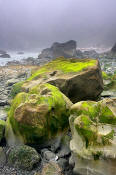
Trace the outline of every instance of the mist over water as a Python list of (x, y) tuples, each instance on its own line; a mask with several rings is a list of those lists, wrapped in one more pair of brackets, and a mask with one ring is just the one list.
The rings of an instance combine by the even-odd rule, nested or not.
[(101, 46), (107, 47), (111, 47), (116, 41), (116, 25), (115, 14), (116, 0), (19, 0), (21, 1), (15, 0), (0, 0), (0, 48), (3, 49), (16, 50), (39, 51), (43, 48), (50, 46), (54, 42), (58, 41), (63, 42), (67, 41), (71, 39), (76, 40), (79, 47), (87, 47), (92, 46), (103, 47)]
[(10, 51), (8, 52), (10, 56), (10, 58), (4, 58), (0, 57), (0, 66), (5, 66), (8, 62), (13, 61), (20, 61), (24, 59), (31, 58), (33, 57), (35, 60), (38, 56), (39, 52), (27, 52), (27, 51), (23, 53), (25, 54), (17, 54), (16, 52)]

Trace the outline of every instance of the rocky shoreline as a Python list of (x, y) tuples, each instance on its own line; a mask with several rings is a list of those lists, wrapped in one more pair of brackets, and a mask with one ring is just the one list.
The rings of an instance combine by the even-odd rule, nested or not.
[[(99, 61), (95, 59), (80, 59), (59, 57), (50, 62), (51, 58), (42, 59), (41, 63), (33, 62), (32, 58), (28, 59), (28, 66), (26, 61), (22, 66), (20, 63), (16, 64), (11, 63), (6, 66), (0, 68), (0, 174), (3, 175), (76, 175), (87, 175), (87, 173), (99, 175), (113, 175), (111, 172), (115, 173), (115, 168), (113, 164), (115, 160), (115, 134), (116, 116), (115, 112), (116, 102), (115, 98), (116, 93), (115, 89), (116, 85), (115, 77), (116, 77), (115, 69), (111, 72), (101, 71)], [(108, 168), (112, 170), (103, 170), (102, 166), (106, 167), (107, 159), (110, 163)], [(57, 50), (56, 46), (60, 44), (55, 43), (55, 51)], [(96, 167), (96, 160), (100, 166)], [(90, 52), (94, 55), (96, 52)], [(89, 53), (86, 52), (87, 58)]]
[[(7, 146), (6, 148), (6, 140), (3, 138), (0, 145), (4, 148), (0, 150), (0, 174), (3, 175), (33, 175), (37, 172), (39, 172), (42, 168), (44, 166), (50, 162), (50, 160), (54, 162), (56, 158), (57, 159), (62, 159), (59, 161), (60, 160), (56, 160), (56, 167), (57, 165), (58, 167), (57, 162), (59, 162), (60, 166), (64, 166), (63, 168), (66, 173), (64, 174), (72, 174), (72, 167), (69, 171), (69, 164), (66, 170), (65, 166), (69, 163), (67, 163), (70, 155), (71, 153), (69, 149), (69, 148), (62, 147), (59, 143), (56, 143), (58, 151), (59, 152), (55, 153), (52, 151), (50, 151), (50, 148), (42, 149), (41, 152), (39, 148), (38, 150), (39, 154), (43, 155), (42, 156), (41, 160), (41, 164), (33, 170), (31, 171), (22, 170), (18, 168), (15, 168), (11, 166), (9, 167), (7, 160), (7, 155), (10, 149), (12, 149)], [(31, 72), (32, 71), (38, 68), (40, 66), (21, 66), (17, 65), (19, 66), (9, 66), (1, 67), (0, 72), (1, 81), (0, 86), (0, 100), (1, 98), (0, 105), (0, 119), (6, 121), (7, 117), (7, 107), (8, 109), (11, 102), (10, 102), (11, 97), (9, 96), (11, 92), (12, 88), (14, 84), (25, 80), (30, 76)]]
[[(10, 99), (9, 95), (11, 91), (13, 85), (16, 83), (26, 79), (30, 74), (31, 70), (31, 68), (30, 67), (18, 66), (7, 66), (3, 67), (0, 67), (0, 119), (6, 121), (7, 117), (7, 113), (6, 109), (9, 108), (10, 103)], [(14, 167), (9, 167), (6, 162), (6, 161), (7, 153), (9, 149), (10, 148), (6, 147), (6, 142), (3, 137), (0, 145), (3, 146), (3, 150), (0, 150), (0, 174), (3, 175), (7, 175), (5, 174), (12, 175), (20, 175), (31, 174), (31, 172), (28, 172), (22, 171), (18, 169), (12, 168)], [(1, 155), (3, 157), (3, 161), (1, 157)], [(3, 152), (4, 149), (4, 154)], [(6, 155), (4, 155), (5, 153)], [(33, 175), (33, 172), (32, 173)]]

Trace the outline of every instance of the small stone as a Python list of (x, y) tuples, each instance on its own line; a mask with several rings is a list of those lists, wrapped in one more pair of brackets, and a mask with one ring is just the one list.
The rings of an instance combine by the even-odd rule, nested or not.
[(68, 162), (66, 159), (62, 158), (61, 157), (58, 161), (58, 163), (59, 167), (63, 170), (65, 170), (69, 167)]
[(50, 160), (55, 160), (56, 159), (56, 155), (52, 152), (47, 149), (43, 149), (42, 152), (44, 158), (49, 161)]
[[(43, 167), (41, 175), (64, 175), (61, 173), (61, 169), (58, 164), (54, 162), (51, 162), (47, 164)], [(38, 175), (38, 174), (37, 173), (37, 175)]]

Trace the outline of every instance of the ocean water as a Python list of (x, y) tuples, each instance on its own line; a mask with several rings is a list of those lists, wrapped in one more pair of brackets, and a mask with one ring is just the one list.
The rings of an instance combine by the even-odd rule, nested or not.
[(25, 59), (29, 57), (37, 58), (39, 54), (39, 52), (24, 52), (24, 54), (17, 54), (17, 52), (10, 52), (9, 50), (8, 54), (12, 57), (10, 58), (1, 58), (0, 56), (0, 66), (5, 66), (7, 62), (15, 60), (19, 61), (23, 59)]
[[(1, 58), (0, 56), (0, 66), (5, 66), (7, 62), (12, 61), (14, 60), (19, 61), (23, 59), (25, 59), (29, 57), (37, 58), (40, 53), (41, 52), (24, 52), (24, 54), (17, 54), (17, 52), (13, 52), (12, 50), (12, 52), (10, 51), (6, 52), (12, 57), (10, 58)], [(105, 52), (111, 49), (109, 48), (100, 48), (91, 47), (87, 48), (76, 48), (79, 49), (82, 51), (87, 51), (94, 50), (98, 52), (99, 53)]]

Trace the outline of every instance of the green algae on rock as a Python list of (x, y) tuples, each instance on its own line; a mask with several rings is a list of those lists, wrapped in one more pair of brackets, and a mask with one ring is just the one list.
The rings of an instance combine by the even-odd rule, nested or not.
[(24, 170), (31, 170), (37, 166), (37, 165), (40, 161), (40, 157), (36, 150), (34, 148), (24, 145), (20, 146), (18, 146), (12, 147), (8, 155), (8, 164), (14, 166), (16, 168), (20, 168)]
[(103, 72), (102, 73), (103, 80), (104, 86), (104, 90), (101, 95), (103, 97), (116, 97), (116, 72), (112, 73), (114, 74)]
[(61, 74), (75, 73), (83, 71), (83, 70), (89, 68), (87, 67), (95, 66), (96, 64), (96, 60), (90, 59), (73, 59), (75, 58), (67, 59), (69, 58), (65, 59), (64, 57), (59, 57), (61, 58), (58, 58), (41, 67), (40, 70), (39, 70), (33, 74), (32, 75), (28, 80), (32, 80), (40, 78), (38, 77), (41, 76), (47, 72), (52, 72), (57, 70), (57, 71), (59, 70)]
[(22, 86), (22, 90), (26, 92), (28, 92), (30, 88), (31, 88), (37, 84), (40, 83), (44, 82), (49, 83), (59, 88), (62, 93), (63, 93), (74, 103), (78, 101), (90, 99), (94, 99), (94, 100), (98, 98), (103, 89), (102, 73), (101, 72), (100, 66), (98, 60), (90, 59), (76, 59), (74, 58), (66, 59), (62, 57), (54, 60), (43, 66), (30, 77)]
[(104, 80), (106, 80), (110, 79), (110, 76), (104, 71), (102, 71), (102, 76)]
[[(103, 100), (98, 102), (90, 101), (83, 102), (85, 101), (83, 101), (73, 105), (71, 109), (72, 116), (70, 118), (70, 124), (73, 125), (74, 123), (74, 126), (79, 134), (85, 139), (86, 145), (86, 146), (97, 145), (105, 145), (104, 141), (104, 137), (111, 139), (111, 138), (108, 137), (108, 135), (112, 135), (112, 139), (113, 138), (114, 133), (112, 129), (107, 135), (100, 135), (99, 132), (99, 127), (106, 124), (110, 125), (116, 125), (116, 114), (114, 109), (112, 112), (113, 107), (110, 105), (108, 104), (110, 103), (114, 105), (115, 101), (114, 103), (115, 100), (105, 99)], [(105, 143), (110, 143), (110, 140)], [(115, 105), (116, 107), (116, 104)]]
[[(115, 162), (116, 138), (115, 134), (116, 130), (116, 100), (115, 98), (113, 99), (104, 99), (98, 102), (90, 101), (82, 101), (72, 105), (71, 109), (70, 124), (72, 135), (72, 139), (70, 143), (70, 147), (72, 151), (73, 157), (75, 161), (75, 166), (74, 171), (77, 173), (82, 174), (82, 175), (87, 173), (87, 169), (97, 174), (98, 172), (102, 174), (113, 175), (113, 173), (109, 172), (108, 167), (110, 170), (111, 166), (116, 172), (116, 168), (113, 166), (113, 162)], [(107, 160), (111, 160), (112, 164), (107, 165), (107, 168), (105, 169), (102, 167), (106, 167), (107, 161)], [(97, 160), (97, 165), (96, 163)]]
[(21, 92), (23, 90), (21, 88), (24, 82), (25, 81), (20, 81), (22, 82), (19, 82), (13, 85), (10, 95), (10, 96), (14, 98), (17, 94)]
[(10, 109), (8, 118), (7, 122), (6, 135), (7, 141), (10, 140), (9, 131), (9, 125), (11, 126), (13, 131), (14, 135), (18, 137), (23, 143), (28, 144), (34, 144), (38, 145), (44, 143), (53, 138), (59, 133), (64, 131), (68, 126), (69, 109), (72, 104), (68, 98), (64, 96), (65, 95), (61, 93), (58, 88), (46, 83), (47, 84), (44, 84), (38, 85), (34, 87), (27, 93), (23, 92), (18, 94), (14, 99)]

